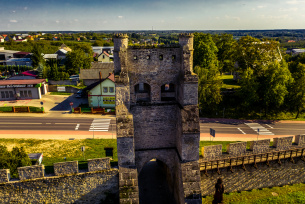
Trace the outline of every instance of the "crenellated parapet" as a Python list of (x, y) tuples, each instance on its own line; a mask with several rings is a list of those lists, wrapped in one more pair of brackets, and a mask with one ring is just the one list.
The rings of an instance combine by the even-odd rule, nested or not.
[(44, 165), (32, 165), (34, 166), (19, 167), (17, 168), (19, 176), (19, 179), (22, 180), (32, 179), (39, 178), (43, 178), (45, 175), (45, 169)]
[(8, 169), (0, 169), (0, 183), (8, 182), (10, 178), (10, 170)]
[[(44, 165), (34, 165), (32, 166), (18, 167), (18, 173), (20, 182), (21, 181), (41, 178), (45, 178), (45, 169)], [(54, 172), (55, 176), (71, 175), (75, 175), (79, 173), (79, 170), (78, 161), (68, 161), (70, 162), (66, 162), (54, 163)], [(102, 171), (107, 170), (111, 170), (110, 162), (110, 158), (106, 157), (107, 158), (88, 159), (88, 172)], [(0, 183), (10, 182), (10, 170), (8, 169), (0, 169)], [(50, 177), (50, 175), (47, 176)]]
[(295, 138), (295, 143), (299, 146), (305, 146), (305, 135), (296, 135)]

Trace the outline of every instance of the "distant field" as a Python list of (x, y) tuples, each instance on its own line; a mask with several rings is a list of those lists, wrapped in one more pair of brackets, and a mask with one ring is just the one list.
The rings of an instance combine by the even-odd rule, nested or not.
[(234, 79), (233, 81), (233, 75), (222, 75), (221, 78), (223, 81), (223, 83), (222, 88), (225, 89), (233, 89), (233, 88), (235, 89), (240, 88), (240, 87)]

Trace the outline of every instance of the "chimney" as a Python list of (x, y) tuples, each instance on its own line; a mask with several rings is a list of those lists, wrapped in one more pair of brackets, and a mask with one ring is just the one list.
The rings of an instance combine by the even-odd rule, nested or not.
[(99, 75), (99, 80), (102, 81), (102, 75), (100, 70)]

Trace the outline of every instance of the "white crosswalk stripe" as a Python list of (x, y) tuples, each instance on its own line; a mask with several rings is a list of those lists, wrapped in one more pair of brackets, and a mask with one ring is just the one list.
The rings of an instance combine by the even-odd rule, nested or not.
[(109, 129), (111, 119), (94, 119), (89, 129), (89, 131), (108, 131)]
[[(266, 128), (261, 125), (257, 123), (244, 123), (256, 132), (258, 132), (259, 135), (274, 135), (274, 133), (273, 133)], [(259, 133), (258, 131), (259, 129)]]

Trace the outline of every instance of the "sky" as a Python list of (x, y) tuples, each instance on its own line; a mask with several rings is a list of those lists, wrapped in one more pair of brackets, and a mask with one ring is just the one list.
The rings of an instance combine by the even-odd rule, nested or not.
[(128, 0), (30, 0), (0, 0), (0, 31), (81, 31), (114, 30), (220, 30), (246, 30), (277, 29), (305, 29), (305, 0), (249, 0), (245, 1), (237, 0)]

